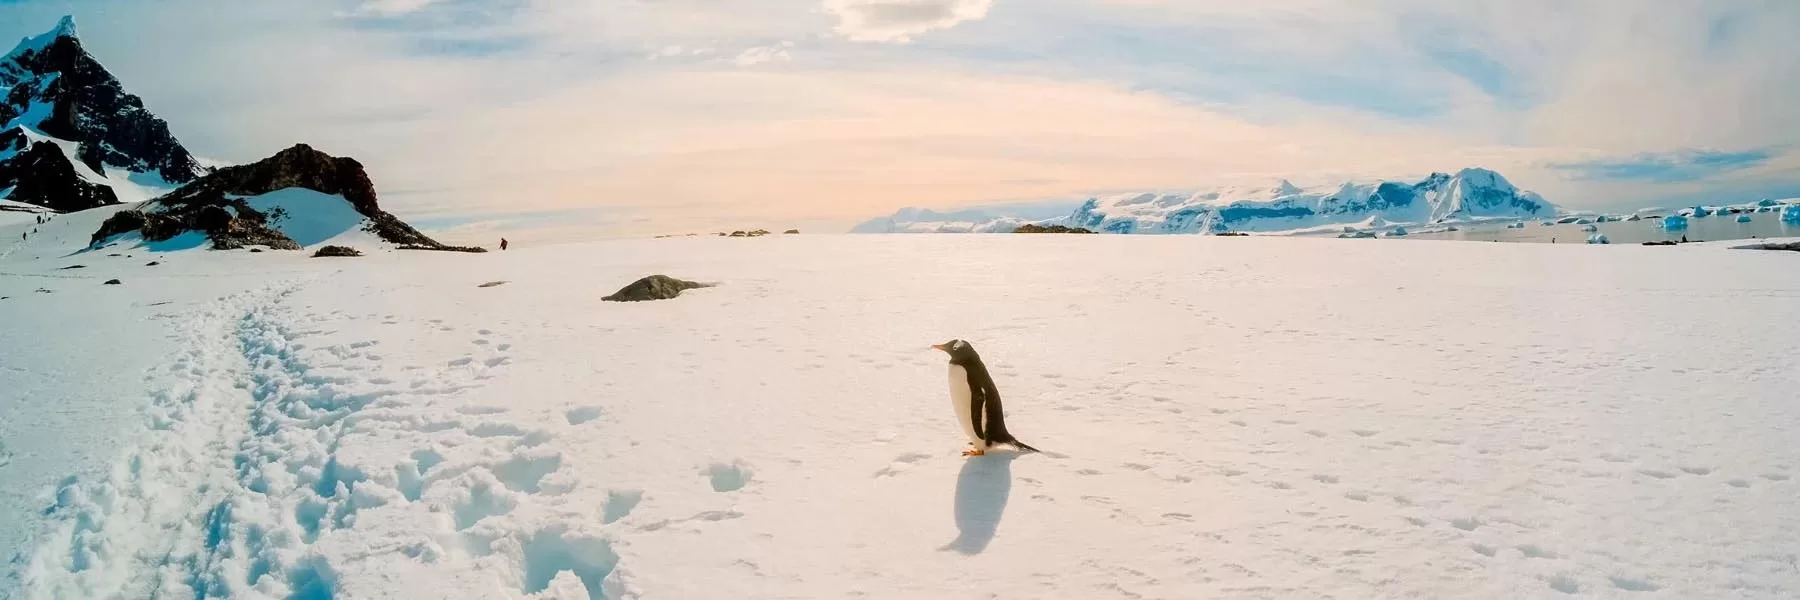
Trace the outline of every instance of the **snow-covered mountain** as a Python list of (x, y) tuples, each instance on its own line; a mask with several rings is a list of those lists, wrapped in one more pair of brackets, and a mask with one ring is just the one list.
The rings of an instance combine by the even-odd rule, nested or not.
[[(1068, 215), (1034, 222), (1045, 225), (1065, 225), (1109, 233), (1199, 233), (1223, 231), (1274, 232), (1353, 224), (1422, 224), (1491, 219), (1539, 218), (1557, 214), (1559, 209), (1536, 193), (1518, 189), (1495, 171), (1470, 167), (1454, 174), (1434, 173), (1418, 182), (1378, 181), (1302, 187), (1283, 179), (1264, 186), (1235, 186), (1174, 193), (1162, 192), (1128, 193), (1091, 198)], [(1014, 216), (951, 213), (947, 214), (908, 208), (891, 217), (873, 220), (858, 227), (855, 232), (1007, 232), (1030, 220)]]
[(210, 248), (224, 250), (258, 246), (294, 250), (330, 243), (435, 250), (485, 252), (482, 248), (456, 247), (439, 243), (379, 207), (376, 191), (362, 164), (351, 158), (333, 156), (299, 143), (268, 158), (246, 165), (222, 167), (168, 194), (109, 216), (91, 236), (88, 248), (127, 242), (153, 250), (190, 248), (210, 242)]
[(73, 17), (64, 17), (51, 31), (25, 38), (0, 60), (0, 197), (66, 212), (146, 199), (200, 176), (205, 170), (170, 132), (166, 123), (148, 111), (138, 97), (125, 91), (121, 83), (81, 46)]

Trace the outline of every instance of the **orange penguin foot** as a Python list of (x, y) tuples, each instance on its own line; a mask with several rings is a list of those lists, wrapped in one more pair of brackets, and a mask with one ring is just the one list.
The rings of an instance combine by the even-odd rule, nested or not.
[(985, 450), (971, 448), (963, 451), (962, 455), (966, 457), (973, 456), (981, 456), (985, 454)]

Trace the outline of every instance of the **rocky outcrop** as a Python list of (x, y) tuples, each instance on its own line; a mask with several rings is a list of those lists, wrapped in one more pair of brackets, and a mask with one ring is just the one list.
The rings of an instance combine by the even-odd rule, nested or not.
[[(0, 122), (7, 130), (0, 133), (0, 148), (12, 147), (16, 154), (0, 149), (0, 189), (16, 187), (8, 198), (63, 211), (79, 210), (120, 201), (105, 176), (113, 171), (154, 174), (172, 185), (194, 180), (204, 172), (197, 160), (171, 135), (167, 123), (149, 112), (138, 97), (126, 92), (120, 82), (83, 48), (71, 18), (66, 17), (50, 32), (22, 40), (12, 51), (0, 59)], [(38, 137), (54, 138), (73, 146), (68, 154), (52, 140), (20, 141), (28, 131)], [(55, 190), (84, 190), (76, 195), (60, 195)]]
[(664, 275), (652, 275), (638, 280), (624, 287), (614, 294), (601, 298), (605, 301), (618, 302), (630, 302), (673, 299), (685, 290), (709, 287), (711, 285), (678, 279)]
[(313, 258), (326, 257), (361, 257), (363, 253), (351, 247), (335, 245), (327, 245), (318, 249), (312, 256)]
[(272, 226), (271, 217), (250, 207), (243, 199), (295, 187), (341, 197), (366, 219), (365, 230), (403, 249), (481, 251), (485, 249), (447, 246), (428, 237), (379, 207), (373, 184), (361, 164), (352, 158), (332, 156), (300, 143), (256, 163), (221, 168), (134, 211), (123, 211), (110, 218), (91, 236), (91, 245), (121, 233), (140, 230), (147, 241), (162, 241), (186, 231), (202, 231), (212, 240), (215, 250), (257, 245), (278, 249), (299, 249), (299, 245)]
[(1091, 234), (1095, 232), (1084, 228), (1057, 225), (1042, 226), (1035, 224), (1027, 223), (1014, 229), (1013, 233), (1058, 233)]
[(119, 199), (111, 187), (93, 182), (81, 176), (60, 146), (50, 141), (31, 141), (19, 128), (0, 132), (0, 156), (10, 156), (0, 160), (0, 190), (11, 185), (12, 189), (5, 199), (37, 205), (61, 212), (79, 211), (118, 203)]

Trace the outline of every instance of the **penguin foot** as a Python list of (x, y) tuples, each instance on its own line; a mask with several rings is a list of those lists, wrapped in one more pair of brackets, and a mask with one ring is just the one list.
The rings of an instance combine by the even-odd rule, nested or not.
[(985, 454), (985, 451), (980, 449), (967, 449), (962, 452), (962, 455), (966, 457), (977, 456), (981, 456)]

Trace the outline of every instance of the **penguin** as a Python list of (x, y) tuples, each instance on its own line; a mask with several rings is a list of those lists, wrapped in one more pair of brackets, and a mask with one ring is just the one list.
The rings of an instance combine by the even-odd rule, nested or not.
[(951, 400), (964, 434), (970, 440), (971, 448), (963, 452), (963, 456), (981, 456), (995, 444), (1008, 444), (1026, 452), (1039, 452), (1039, 450), (1021, 442), (1008, 432), (1004, 423), (1004, 414), (998, 389), (978, 354), (968, 342), (957, 338), (943, 344), (936, 344), (931, 347), (949, 354), (949, 384)]

